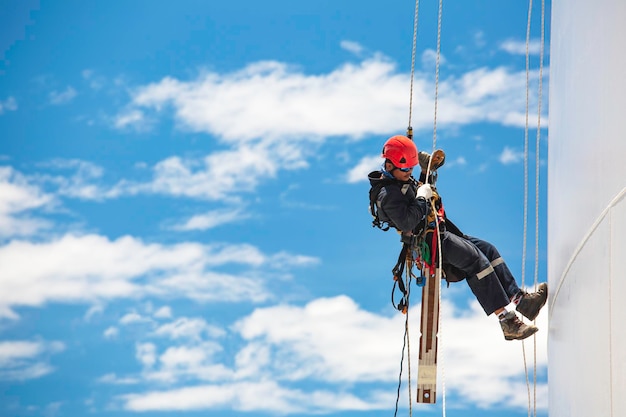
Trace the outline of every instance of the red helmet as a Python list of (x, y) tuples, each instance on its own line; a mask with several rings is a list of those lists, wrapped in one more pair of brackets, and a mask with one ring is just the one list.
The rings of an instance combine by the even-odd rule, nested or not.
[(382, 157), (390, 160), (396, 168), (408, 168), (416, 166), (419, 162), (418, 157), (418, 151), (414, 142), (406, 136), (398, 135), (391, 137), (385, 142), (382, 153)]

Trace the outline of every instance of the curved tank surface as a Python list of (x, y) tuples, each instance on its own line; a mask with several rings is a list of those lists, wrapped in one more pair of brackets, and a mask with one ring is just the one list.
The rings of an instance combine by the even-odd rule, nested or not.
[(549, 378), (549, 416), (554, 417), (626, 416), (626, 289), (626, 125), (626, 55), (624, 47), (626, 40), (626, 0), (553, 0), (551, 30), (549, 112), (548, 225), (548, 268), (550, 289)]

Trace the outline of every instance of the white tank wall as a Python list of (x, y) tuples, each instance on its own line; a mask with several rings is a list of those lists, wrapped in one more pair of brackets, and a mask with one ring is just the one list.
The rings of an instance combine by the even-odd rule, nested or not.
[(551, 29), (549, 115), (548, 222), (548, 268), (550, 289), (549, 380), (549, 417), (626, 416), (626, 275), (626, 99), (626, 0), (553, 0)]

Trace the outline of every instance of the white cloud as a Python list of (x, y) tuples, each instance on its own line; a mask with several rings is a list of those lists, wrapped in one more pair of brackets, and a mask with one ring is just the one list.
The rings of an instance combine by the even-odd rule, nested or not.
[[(437, 54), (436, 50), (430, 49), (425, 49), (421, 56), (422, 67), (428, 71), (436, 69), (437, 59)], [(439, 66), (446, 64), (446, 60), (444, 55), (440, 53), (439, 56)]]
[(28, 341), (21, 340), (17, 341), (0, 341), (0, 380), (23, 380), (39, 378), (55, 370), (48, 362), (49, 356), (64, 350), (64, 346), (61, 342)]
[(142, 381), (138, 378), (128, 377), (120, 378), (114, 373), (110, 373), (98, 378), (98, 382), (109, 384), (126, 385), (131, 385), (140, 383)]
[(151, 126), (151, 122), (145, 117), (144, 113), (136, 109), (131, 109), (117, 115), (114, 119), (114, 126), (119, 129), (123, 129), (131, 126), (140, 131), (148, 130)]
[(359, 398), (342, 390), (326, 391), (322, 390), (306, 391), (285, 388), (272, 381), (260, 381), (258, 382), (243, 382), (225, 386), (211, 385), (201, 385), (181, 388), (168, 391), (154, 391), (143, 394), (133, 394), (120, 397), (124, 404), (124, 408), (128, 410), (138, 412), (158, 410), (172, 410), (185, 411), (209, 409), (223, 409), (227, 407), (239, 411), (269, 412), (283, 414), (310, 413), (326, 413), (339, 410), (381, 410), (388, 409), (393, 400), (392, 396), (375, 392), (368, 396), (367, 400)]
[(52, 91), (49, 95), (50, 103), (56, 105), (65, 104), (71, 102), (77, 95), (76, 91), (73, 87), (69, 86), (65, 90), (61, 91)]
[(18, 106), (17, 107), (17, 102), (14, 97), (11, 96), (4, 100), (0, 100), (0, 115), (4, 113), (6, 111), (13, 111), (17, 110)]
[(180, 231), (205, 230), (224, 225), (229, 223), (241, 221), (249, 217), (250, 216), (246, 214), (239, 208), (233, 208), (229, 209), (213, 210), (202, 214), (194, 215), (182, 223), (172, 226), (171, 229)]
[(192, 318), (182, 317), (173, 322), (161, 325), (154, 331), (154, 335), (163, 337), (167, 337), (173, 340), (179, 339), (202, 340), (204, 335), (205, 335), (211, 338), (216, 338), (225, 335), (225, 331), (217, 326), (209, 325), (204, 319), (198, 318)]
[[(451, 389), (482, 407), (495, 407), (508, 406), (522, 408), (527, 407), (527, 399), (525, 395), (524, 364), (521, 342), (517, 341), (509, 342), (504, 340), (499, 324), (494, 316), (486, 318), (478, 303), (473, 302), (471, 311), (456, 311), (450, 304), (445, 307), (442, 329), (440, 335), (443, 341), (443, 362), (446, 373), (446, 383)], [(547, 311), (544, 311), (536, 321), (540, 331), (537, 335), (537, 360), (538, 372), (545, 372), (547, 365), (547, 338), (548, 328)], [(543, 409), (547, 408), (547, 383), (538, 383), (538, 408)], [(532, 355), (528, 348), (533, 339), (526, 340), (527, 365), (532, 368)]]
[(143, 366), (147, 368), (151, 368), (155, 364), (157, 360), (156, 350), (156, 346), (152, 343), (138, 343), (136, 346), (136, 357)]
[(346, 179), (348, 183), (354, 183), (367, 180), (367, 175), (372, 171), (377, 169), (381, 167), (383, 160), (379, 154), (374, 156), (367, 156), (361, 159), (353, 168), (348, 171)]
[(0, 167), (0, 237), (25, 236), (33, 235), (40, 230), (47, 228), (51, 225), (42, 219), (30, 217), (27, 212), (48, 206), (54, 203), (54, 199), (52, 195), (47, 194), (37, 187), (29, 183), (27, 179), (21, 174), (10, 167)]
[(216, 362), (215, 356), (222, 353), (225, 349), (214, 339), (220, 339), (226, 336), (226, 331), (219, 327), (209, 324), (202, 318), (197, 317), (193, 318), (183, 317), (157, 326), (153, 321), (148, 329), (136, 329), (134, 334), (138, 341), (136, 345), (136, 357), (143, 369), (140, 375), (121, 376), (107, 375), (101, 378), (101, 382), (123, 384), (125, 380), (152, 382), (160, 384), (173, 384), (179, 381), (213, 381), (232, 380), (233, 372), (224, 365)]
[(109, 327), (104, 331), (103, 335), (105, 338), (106, 339), (115, 339), (119, 334), (119, 329), (115, 327)]
[[(388, 317), (365, 312), (346, 296), (328, 299), (318, 299), (301, 308), (290, 306), (281, 306), (259, 309), (235, 326), (245, 339), (269, 348), (272, 356), (265, 362), (277, 379), (311, 379), (336, 382), (342, 384), (369, 381), (392, 382), (398, 375), (398, 353), (401, 342), (404, 316), (398, 314)], [(442, 307), (443, 319), (440, 334), (441, 348), (440, 352), (441, 366), (445, 366), (446, 385), (449, 390), (485, 407), (509, 405), (525, 407), (525, 396), (513, 394), (525, 375), (519, 343), (504, 342), (499, 324), (494, 317), (486, 317), (475, 301), (471, 310), (457, 311), (453, 305), (445, 301)], [(539, 327), (543, 329), (538, 338), (538, 366), (544, 370), (547, 363), (547, 313), (539, 317)], [(419, 323), (415, 323), (411, 346), (419, 346)], [(545, 384), (540, 384), (540, 406), (544, 408), (547, 404)], [(413, 309), (418, 317), (419, 306)], [(481, 388), (476, 390), (477, 380)], [(494, 397), (494, 391), (502, 394)]]
[(365, 49), (362, 45), (357, 42), (347, 40), (343, 40), (340, 44), (340, 47), (345, 50), (352, 53), (353, 54), (358, 56), (363, 53)]
[(159, 361), (163, 369), (178, 371), (184, 371), (187, 373), (195, 373), (202, 367), (210, 363), (212, 355), (222, 350), (221, 346), (213, 342), (205, 342), (194, 346), (172, 346), (167, 348), (164, 353), (159, 356)]
[(162, 384), (175, 384), (181, 381), (216, 381), (231, 380), (233, 375), (232, 370), (221, 364), (214, 363), (216, 354), (220, 353), (224, 350), (218, 343), (211, 341), (200, 341), (195, 340), (192, 344), (167, 346), (160, 355), (154, 343), (142, 343), (137, 345), (136, 356), (143, 366), (143, 370), (141, 376), (144, 381)]
[(515, 149), (509, 147), (505, 147), (499, 157), (499, 160), (503, 165), (514, 164), (524, 160), (524, 153), (520, 151), (516, 151)]
[[(204, 245), (193, 243), (184, 243), (173, 245), (148, 244), (127, 235), (113, 241), (98, 235), (79, 236), (68, 234), (54, 240), (36, 243), (14, 240), (0, 248), (0, 293), (4, 295), (0, 300), (0, 311), (10, 313), (15, 306), (41, 306), (49, 302), (90, 303), (129, 297), (183, 297), (202, 302), (214, 301), (221, 302), (247, 301), (258, 302), (268, 299), (271, 295), (265, 288), (263, 279), (258, 278), (257, 269), (262, 268), (266, 274), (290, 266), (308, 265), (315, 259), (280, 253), (267, 256), (251, 245)], [(211, 268), (224, 267), (230, 265), (241, 265), (252, 270), (232, 274), (212, 271)]]
[(321, 261), (317, 258), (303, 255), (295, 255), (286, 251), (282, 251), (275, 254), (268, 258), (268, 262), (275, 268), (279, 270), (288, 269), (288, 268), (304, 266), (313, 266), (319, 263)]
[(7, 214), (12, 214), (43, 206), (51, 201), (52, 197), (45, 194), (36, 187), (29, 184), (24, 176), (10, 167), (0, 167), (0, 195), (2, 195), (2, 199), (0, 199), (0, 213)]
[[(294, 68), (279, 62), (257, 62), (231, 74), (205, 73), (194, 80), (184, 81), (168, 77), (158, 82), (136, 88), (128, 108), (156, 113), (171, 109), (180, 128), (218, 136), (225, 143), (235, 144), (257, 140), (268, 141), (286, 139), (290, 142), (318, 140), (324, 137), (343, 135), (357, 138), (373, 134), (385, 134), (404, 125), (408, 104), (397, 98), (406, 96), (409, 83), (409, 75), (396, 72), (395, 65), (383, 56), (377, 55), (358, 64), (344, 64), (328, 74), (306, 75)], [(467, 124), (485, 121), (508, 125), (520, 125), (515, 115), (525, 113), (525, 72), (515, 72), (503, 67), (493, 69), (483, 68), (471, 71), (458, 77), (452, 76), (440, 81), (441, 124)], [(417, 130), (431, 128), (433, 81), (430, 73), (417, 73), (414, 88), (416, 106), (413, 127)], [(534, 71), (530, 76), (535, 80), (538, 76)]]
[[(386, 354), (397, 346), (396, 330), (402, 320), (402, 316), (386, 317), (376, 315), (359, 309), (353, 301), (346, 297), (337, 297), (329, 299), (318, 299), (301, 308), (293, 306), (279, 306), (262, 309), (258, 309), (248, 317), (240, 321), (235, 327), (246, 340), (257, 341), (259, 337), (263, 342), (275, 347), (280, 347), (268, 365), (272, 368), (277, 377), (297, 380), (305, 378), (319, 379), (338, 382), (392, 380), (396, 377), (398, 358)], [(367, 367), (359, 366), (364, 363), (369, 363)]]
[(85, 312), (84, 319), (85, 321), (89, 321), (93, 316), (97, 315), (101, 315), (104, 311), (105, 307), (103, 305), (99, 304), (95, 304), (90, 307), (86, 313)]
[[(306, 166), (305, 157), (312, 152), (312, 148), (308, 150), (295, 144), (263, 143), (243, 144), (233, 149), (215, 152), (201, 159), (184, 159), (176, 156), (168, 158), (156, 164), (153, 169), (153, 179), (147, 183), (135, 183), (128, 181), (122, 181), (105, 194), (111, 197), (127, 194), (150, 193), (216, 200), (221, 200), (232, 203), (240, 203), (240, 194), (254, 191), (262, 179), (270, 179), (275, 177), (279, 169), (296, 169)], [(236, 170), (224, 170), (224, 160), (236, 166)]]
[[(215, 136), (222, 147), (200, 160), (173, 156), (154, 165), (152, 181), (141, 183), (125, 180), (100, 195), (108, 197), (142, 193), (152, 193), (239, 203), (241, 194), (255, 191), (261, 180), (274, 178), (279, 171), (306, 168), (310, 158), (324, 141), (333, 136), (343, 136), (358, 140), (369, 135), (386, 135), (405, 123), (408, 103), (397, 98), (406, 96), (410, 77), (396, 71), (394, 63), (378, 54), (357, 64), (345, 64), (326, 74), (308, 75), (291, 66), (275, 61), (252, 63), (239, 71), (224, 74), (206, 72), (188, 81), (167, 77), (158, 82), (134, 88), (131, 100), (117, 118), (116, 127), (146, 126), (146, 120), (172, 116), (180, 129)], [(520, 127), (525, 125), (526, 87), (526, 72), (516, 72), (504, 67), (475, 69), (459, 76), (449, 76), (439, 82), (438, 127), (486, 122)], [(433, 128), (433, 74), (416, 72), (412, 124), (416, 132)], [(176, 227), (184, 229), (208, 228), (214, 225), (207, 217), (197, 217)], [(239, 167), (236, 171), (222, 169), (225, 160)], [(530, 76), (535, 83), (539, 73), (532, 71)], [(423, 58), (433, 57), (432, 51), (426, 51)], [(358, 172), (354, 171), (348, 180), (353, 181)]]
[[(128, 195), (147, 194), (161, 194), (222, 201), (241, 204), (239, 195), (254, 191), (261, 178), (273, 178), (278, 170), (277, 160), (281, 160), (281, 169), (293, 169), (301, 167), (304, 162), (303, 150), (292, 147), (283, 147), (284, 158), (276, 144), (273, 148), (260, 144), (250, 146), (228, 151), (219, 151), (200, 159), (185, 159), (175, 156), (158, 162), (153, 168), (153, 178), (147, 182), (137, 182), (123, 179), (113, 186), (103, 184), (104, 168), (88, 161), (74, 159), (68, 160), (56, 159), (39, 165), (39, 167), (53, 171), (52, 173), (36, 174), (29, 177), (30, 182), (54, 185), (56, 195), (78, 199), (99, 201)], [(249, 217), (242, 208), (228, 210), (224, 209), (212, 211), (202, 215), (193, 216), (185, 222), (173, 226), (173, 230), (205, 230), (221, 224), (245, 219)], [(6, 166), (4, 177), (19, 177), (26, 187), (27, 178)], [(223, 160), (237, 160), (237, 171), (223, 170)], [(0, 187), (4, 176), (0, 170)], [(290, 164), (289, 158), (298, 159)], [(31, 190), (38, 190), (35, 186), (30, 185)]]
[[(212, 349), (206, 349), (206, 346), (188, 347), (184, 346), (182, 347), (170, 347), (159, 357), (159, 361), (167, 368), (198, 368), (206, 359)], [(214, 344), (211, 347), (216, 348)]]
[(171, 307), (168, 306), (164, 306), (160, 308), (154, 313), (154, 318), (161, 318), (165, 319), (173, 317), (172, 316), (172, 311)]
[(51, 185), (57, 188), (53, 191), (56, 195), (87, 200), (101, 200), (108, 197), (115, 197), (105, 186), (98, 184), (104, 174), (104, 169), (98, 165), (88, 161), (76, 159), (60, 159), (56, 158), (39, 164), (36, 166), (52, 172), (41, 174), (39, 173), (28, 176), (28, 180), (34, 183), (44, 185)]
[[(396, 398), (394, 388), (397, 382), (405, 316), (394, 311), (388, 315), (371, 313), (362, 309), (347, 296), (315, 299), (305, 306), (281, 305), (258, 309), (229, 328), (241, 336), (245, 343), (226, 358), (217, 354), (226, 352), (215, 342), (193, 337), (180, 339), (181, 344), (168, 347), (159, 354), (154, 344), (142, 345), (143, 354), (137, 356), (146, 367), (141, 378), (165, 384), (161, 390), (140, 392), (124, 395), (119, 398), (122, 408), (135, 411), (166, 410), (218, 410), (224, 408), (259, 412), (304, 413), (329, 412), (341, 410), (375, 410), (388, 408)], [(471, 403), (481, 408), (508, 407), (523, 409), (527, 406), (521, 342), (506, 342), (495, 317), (486, 317), (477, 302), (473, 302), (470, 309), (460, 311), (444, 299), (440, 332), (438, 393), (442, 395), (444, 376), (448, 396), (453, 395), (462, 404)], [(538, 318), (537, 361), (539, 375), (545, 372), (547, 361), (547, 312)], [(415, 379), (419, 336), (419, 305), (415, 305), (411, 318), (412, 375)], [(537, 387), (537, 405), (540, 410), (547, 408), (547, 385), (540, 382)], [(319, 384), (319, 390), (303, 392), (298, 389), (302, 382)], [(220, 359), (230, 364), (235, 358), (232, 370), (216, 361)], [(532, 373), (532, 356), (527, 349), (527, 363)], [(264, 402), (246, 400), (250, 398), (263, 398)], [(183, 380), (187, 381), (183, 387), (177, 384)], [(406, 384), (406, 360), (404, 378)]]
[(364, 61), (357, 65), (345, 64), (329, 74), (308, 76), (282, 63), (271, 61), (254, 63), (237, 72), (224, 75), (209, 73), (201, 75), (198, 79), (187, 82), (167, 77), (160, 82), (137, 88), (131, 104), (137, 109), (158, 111), (171, 107), (180, 126), (193, 131), (200, 131), (217, 135), (227, 142), (235, 143), (261, 138), (265, 141), (288, 137), (307, 141), (335, 135), (352, 135), (359, 136), (369, 133), (382, 133), (402, 124), (400, 115), (406, 112), (404, 104), (397, 99), (397, 92), (404, 91), (406, 96), (407, 76), (394, 74), (395, 65), (379, 56)]
[[(202, 158), (186, 158), (173, 156), (156, 163), (152, 168), (152, 179), (146, 182), (123, 179), (112, 187), (99, 185), (103, 170), (85, 161), (57, 161), (60, 167), (76, 169), (76, 173), (70, 176), (42, 176), (41, 180), (56, 184), (60, 195), (76, 198), (96, 200), (138, 194), (158, 194), (221, 201), (240, 204), (242, 194), (254, 192), (260, 183), (276, 177), (280, 171), (306, 168), (310, 159), (330, 136), (342, 136), (358, 139), (371, 135), (386, 135), (405, 123), (408, 103), (397, 99), (406, 95), (409, 82), (407, 74), (398, 73), (393, 62), (378, 54), (357, 64), (345, 64), (326, 74), (309, 75), (280, 62), (258, 62), (232, 73), (206, 72), (188, 81), (167, 77), (158, 82), (134, 88), (131, 100), (119, 114), (114, 125), (119, 128), (145, 128), (159, 117), (173, 117), (179, 129), (205, 133), (217, 138), (216, 151)], [(440, 127), (486, 122), (522, 127), (525, 123), (525, 73), (499, 67), (475, 69), (459, 76), (450, 76), (440, 81), (438, 122)], [(433, 76), (429, 72), (416, 74), (412, 125), (416, 131), (432, 129)], [(235, 216), (221, 211), (215, 211), (208, 214), (195, 216), (174, 227), (180, 230), (206, 230), (215, 226), (217, 221), (235, 221)], [(360, 174), (355, 168), (348, 177), (348, 181), (355, 181)], [(224, 161), (236, 166), (238, 170), (224, 170)], [(536, 83), (537, 71), (530, 73)], [(247, 217), (241, 211), (236, 219)], [(426, 51), (423, 56), (432, 56), (432, 51)]]
[(446, 167), (451, 168), (449, 167), (458, 166), (463, 166), (467, 165), (467, 161), (464, 156), (460, 156), (452, 160), (448, 161), (447, 159), (446, 162)]
[[(526, 55), (526, 42), (524, 41), (512, 39), (509, 39), (502, 42), (499, 46), (500, 49), (510, 54), (517, 55)], [(529, 41), (528, 50), (530, 55), (539, 55), (541, 52), (541, 43), (539, 39), (534, 39)]]
[(494, 70), (480, 68), (469, 72), (457, 79), (444, 84), (441, 88), (443, 93), (440, 98), (439, 106), (441, 106), (443, 118), (451, 118), (453, 122), (461, 124), (471, 123), (480, 119), (506, 125), (516, 124), (517, 118), (525, 116), (525, 79), (521, 73), (511, 73), (506, 69), (501, 67)]
[(152, 319), (143, 316), (135, 312), (131, 312), (124, 315), (119, 321), (119, 323), (123, 325), (127, 325), (139, 323), (152, 323)]

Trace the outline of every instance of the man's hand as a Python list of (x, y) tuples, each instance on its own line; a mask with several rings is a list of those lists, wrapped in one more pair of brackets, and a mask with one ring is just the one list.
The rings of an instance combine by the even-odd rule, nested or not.
[(431, 199), (433, 194), (432, 189), (430, 184), (422, 184), (417, 190), (416, 197), (421, 197), (427, 200), (427, 201)]

